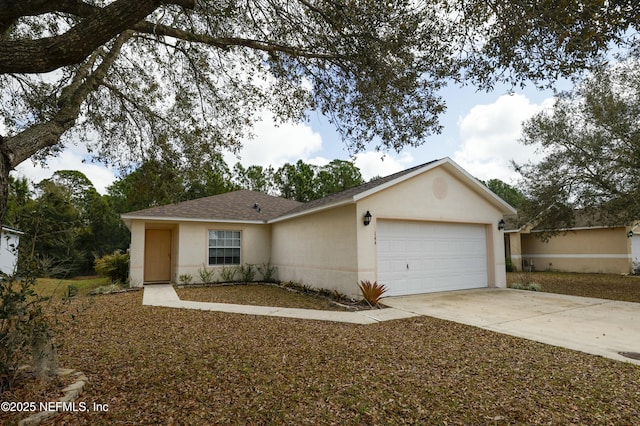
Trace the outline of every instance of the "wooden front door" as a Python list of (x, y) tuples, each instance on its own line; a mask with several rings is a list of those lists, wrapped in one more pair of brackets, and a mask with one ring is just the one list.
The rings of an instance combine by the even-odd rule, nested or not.
[(145, 248), (144, 271), (144, 282), (171, 282), (171, 241), (172, 231), (160, 229), (147, 229), (145, 235)]

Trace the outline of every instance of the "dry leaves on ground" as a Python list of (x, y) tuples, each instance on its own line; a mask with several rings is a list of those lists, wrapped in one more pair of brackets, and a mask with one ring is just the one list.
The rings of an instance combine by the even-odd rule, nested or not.
[[(342, 311), (349, 310), (346, 306), (337, 304), (327, 298), (315, 295), (303, 294), (296, 291), (269, 284), (240, 284), (236, 285), (222, 285), (199, 287), (193, 287), (177, 288), (176, 291), (181, 300), (186, 300), (204, 302), (229, 303), (279, 307)], [(363, 304), (358, 307), (364, 308)]]
[[(108, 412), (70, 413), (61, 415), (47, 424), (170, 424), (191, 425), (214, 424), (443, 424), (570, 424), (640, 424), (640, 367), (428, 317), (421, 317), (366, 326), (143, 306), (141, 292), (94, 297), (91, 304), (82, 305), (61, 338), (60, 365), (84, 371), (91, 381), (79, 401), (108, 405)], [(0, 422), (16, 419), (3, 412)]]
[(526, 273), (521, 272), (507, 274), (508, 283), (538, 283), (541, 287), (541, 291), (554, 293), (632, 302), (640, 303), (640, 277), (614, 274), (590, 274), (547, 272), (538, 272)]

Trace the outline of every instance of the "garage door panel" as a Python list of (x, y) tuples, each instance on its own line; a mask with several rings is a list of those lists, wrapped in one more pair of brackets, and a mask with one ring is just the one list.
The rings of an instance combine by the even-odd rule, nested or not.
[(407, 222), (379, 221), (377, 230), (378, 268), (378, 281), (387, 286), (389, 296), (484, 287), (487, 287), (487, 263), (485, 230), (483, 225), (467, 224), (455, 224), (431, 222)]

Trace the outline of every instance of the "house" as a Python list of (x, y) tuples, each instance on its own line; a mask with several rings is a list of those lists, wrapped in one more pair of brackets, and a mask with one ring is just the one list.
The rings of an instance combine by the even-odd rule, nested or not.
[(18, 255), (17, 250), (19, 243), (20, 235), (23, 235), (23, 232), (8, 227), (2, 226), (0, 234), (0, 274), (13, 275), (16, 271)]
[(516, 213), (512, 208), (450, 159), (443, 158), (307, 203), (303, 203), (244, 190), (123, 214), (122, 218), (131, 231), (131, 282), (133, 286), (156, 282), (176, 282), (180, 274), (191, 274), (196, 281), (201, 267), (221, 268), (228, 265), (269, 263), (277, 268), (279, 279), (337, 291), (354, 296), (359, 294), (357, 283), (362, 280), (376, 281), (389, 287), (388, 296), (483, 287), (506, 287), (503, 233), (499, 224), (503, 215)]
[(574, 224), (571, 228), (563, 229), (550, 238), (540, 238), (545, 231), (544, 227), (530, 224), (523, 226), (516, 226), (512, 217), (505, 218), (507, 225), (505, 231), (505, 251), (517, 271), (556, 271), (567, 272), (628, 274), (634, 272), (634, 263), (640, 268), (640, 231), (638, 224), (630, 225), (607, 225), (600, 220), (575, 212)]

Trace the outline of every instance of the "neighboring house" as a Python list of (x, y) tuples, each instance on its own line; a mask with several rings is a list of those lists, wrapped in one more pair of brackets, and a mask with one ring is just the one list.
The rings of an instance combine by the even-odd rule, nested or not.
[(546, 230), (530, 225), (522, 227), (514, 227), (512, 218), (505, 218), (507, 223), (505, 231), (505, 251), (517, 271), (551, 271), (594, 273), (614, 273), (625, 274), (632, 273), (634, 261), (640, 266), (640, 233), (639, 226), (608, 226), (576, 213), (574, 226), (568, 229), (564, 229), (546, 241), (538, 237)]
[(23, 235), (23, 232), (8, 227), (2, 226), (0, 234), (0, 272), (9, 275), (13, 275), (16, 271), (18, 255), (17, 249), (19, 243), (20, 235)]
[(204, 267), (221, 268), (228, 265), (270, 263), (277, 268), (279, 279), (337, 291), (353, 296), (359, 293), (357, 283), (362, 280), (378, 281), (388, 287), (388, 296), (461, 289), (506, 286), (503, 234), (498, 225), (504, 215), (516, 213), (513, 209), (451, 160), (446, 158), (418, 166), (309, 203), (303, 203), (244, 190), (123, 214), (122, 218), (131, 231), (131, 282), (133, 286), (156, 282), (176, 282), (181, 274), (189, 274), (198, 280), (198, 269)]

